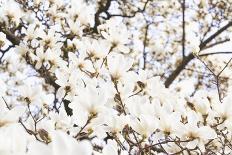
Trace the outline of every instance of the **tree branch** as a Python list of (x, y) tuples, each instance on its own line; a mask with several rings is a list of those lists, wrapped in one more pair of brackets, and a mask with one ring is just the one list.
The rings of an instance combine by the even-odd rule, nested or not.
[(183, 0), (182, 5), (182, 54), (184, 60), (185, 57), (185, 0)]
[(146, 67), (146, 62), (147, 56), (146, 51), (147, 41), (149, 26), (149, 24), (147, 24), (145, 28), (145, 34), (143, 42), (143, 68), (145, 71)]
[(150, 1), (152, 0), (147, 0), (144, 4), (143, 8), (142, 9), (138, 8), (138, 10), (134, 12), (134, 13), (130, 15), (122, 14), (111, 14), (107, 12), (106, 11), (107, 15), (107, 18), (105, 19), (108, 19), (112, 17), (119, 17), (128, 18), (132, 18), (136, 16), (136, 14), (141, 13), (143, 13), (145, 11), (149, 1)]
[(19, 45), (20, 41), (20, 38), (14, 35), (11, 31), (7, 29), (2, 27), (1, 25), (0, 27), (0, 31), (4, 33), (5, 34), (7, 39), (14, 45)]
[[(185, 57), (185, 60), (184, 58), (180, 65), (178, 65), (176, 69), (172, 72), (166, 80), (164, 84), (167, 89), (173, 82), (189, 62), (193, 59), (194, 59), (194, 57), (193, 53), (190, 53), (189, 55)], [(199, 46), (200, 50), (203, 50), (209, 42), (210, 42), (223, 32), (229, 28), (231, 25), (232, 27), (232, 21), (231, 21), (221, 28), (216, 32), (209, 37), (204, 41), (203, 40)]]
[(95, 14), (94, 20), (95, 22), (93, 29), (94, 32), (97, 33), (97, 28), (101, 23), (99, 17), (100, 19), (100, 14), (104, 12), (107, 12), (110, 7), (112, 0), (107, 0), (105, 5), (102, 4), (102, 0), (100, 3), (99, 1), (99, 5), (100, 5), (96, 13)]
[(199, 54), (199, 57), (202, 57), (211, 55), (224, 54), (232, 54), (232, 51), (226, 51), (222, 52), (213, 52), (201, 54)]

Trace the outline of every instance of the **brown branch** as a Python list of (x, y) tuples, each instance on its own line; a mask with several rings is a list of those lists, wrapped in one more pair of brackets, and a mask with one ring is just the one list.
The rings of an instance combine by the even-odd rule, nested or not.
[(218, 95), (219, 100), (222, 104), (222, 98), (220, 88), (220, 79), (221, 77), (220, 76), (222, 73), (228, 66), (232, 60), (232, 58), (230, 58), (230, 59), (223, 68), (218, 74), (215, 74), (213, 70), (198, 56), (197, 55), (198, 61), (199, 59), (210, 72), (211, 72), (215, 79), (216, 83), (216, 84)]
[(198, 55), (201, 57), (212, 55), (223, 54), (232, 54), (232, 51), (226, 51), (228, 52), (225, 51), (223, 52), (213, 52), (201, 54)]
[[(165, 87), (168, 88), (173, 82), (189, 62), (193, 59), (194, 59), (194, 57), (193, 53), (190, 53), (189, 55), (185, 57), (185, 58), (176, 68), (169, 76), (166, 80), (165, 83)], [(232, 27), (232, 22), (230, 22), (221, 28), (216, 32), (209, 37), (204, 41), (201, 42), (200, 47), (199, 45), (200, 50), (203, 50), (209, 42), (210, 42), (223, 32), (229, 28), (231, 25)]]
[(2, 98), (8, 110), (11, 110), (11, 108), (9, 104), (8, 104), (4, 98), (3, 96)]
[(101, 4), (103, 3), (103, 1), (99, 2), (99, 6), (100, 5), (96, 13), (95, 14), (94, 20), (95, 22), (93, 29), (94, 32), (97, 33), (97, 28), (101, 23), (99, 17), (100, 19), (100, 14), (106, 12), (107, 12), (110, 7), (112, 0), (107, 0), (105, 5)]
[(177, 66), (177, 67), (169, 76), (166, 80), (165, 83), (164, 82), (166, 88), (168, 88), (173, 82), (185, 67), (193, 58), (194, 60), (194, 56), (191, 52), (189, 55), (185, 57), (179, 66)]
[(185, 57), (185, 0), (183, 0), (182, 5), (182, 54), (184, 60)]
[(143, 42), (143, 68), (145, 71), (146, 67), (146, 58), (147, 56), (146, 51), (147, 41), (149, 26), (149, 24), (147, 24), (145, 28), (145, 34)]
[(143, 8), (142, 9), (138, 8), (138, 10), (134, 12), (134, 13), (130, 15), (122, 14), (111, 14), (108, 12), (106, 12), (107, 16), (108, 17), (104, 19), (110, 19), (112, 17), (117, 17), (128, 18), (132, 18), (136, 16), (136, 14), (141, 13), (143, 13), (145, 11), (149, 1), (150, 1), (152, 0), (147, 0), (144, 4)]
[(2, 54), (0, 58), (0, 63), (2, 63), (2, 60), (4, 56), (11, 48), (15, 47), (15, 45), (10, 45), (4, 50), (0, 49), (0, 51)]
[(20, 41), (20, 38), (14, 35), (11, 31), (7, 29), (2, 27), (1, 25), (0, 27), (0, 31), (4, 33), (5, 34), (7, 39), (14, 45), (19, 45)]
[(217, 45), (222, 44), (231, 40), (228, 38), (225, 39), (217, 42), (216, 42), (206, 46), (204, 49), (207, 49), (213, 47)]
[(207, 44), (217, 37), (219, 35), (224, 31), (227, 30), (231, 25), (232, 27), (232, 21), (228, 23), (220, 29), (205, 40), (206, 41), (201, 42), (200, 46), (199, 46), (201, 50), (205, 48)]

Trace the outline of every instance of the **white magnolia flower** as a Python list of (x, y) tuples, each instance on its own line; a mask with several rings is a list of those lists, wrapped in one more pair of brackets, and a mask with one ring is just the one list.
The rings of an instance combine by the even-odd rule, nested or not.
[(71, 32), (73, 35), (77, 35), (78, 37), (82, 37), (82, 32), (83, 34), (82, 30), (83, 32), (83, 27), (81, 27), (81, 25), (79, 21), (75, 21), (75, 23), (73, 20), (69, 20), (68, 22), (69, 28)]
[(42, 86), (40, 85), (34, 86), (28, 85), (24, 85), (19, 88), (19, 92), (23, 98), (25, 102), (25, 104), (29, 104), (41, 106), (41, 102)]
[[(102, 155), (110, 155), (108, 154), (113, 155), (118, 155), (118, 147), (117, 142), (116, 142), (112, 140), (108, 140), (106, 145), (104, 146), (102, 151)], [(128, 155), (128, 152), (126, 150), (122, 150), (120, 153), (120, 155)]]
[(91, 72), (93, 73), (95, 71), (93, 67), (92, 62), (90, 60), (86, 60), (86, 58), (87, 56), (88, 58), (87, 53), (83, 52), (81, 53), (77, 56), (76, 54), (69, 52), (68, 54), (69, 60), (71, 64), (70, 65), (71, 68), (79, 69), (83, 72), (88, 71), (86, 72)]
[(0, 48), (4, 46), (6, 42), (6, 35), (4, 33), (0, 32)]
[(37, 37), (38, 35), (38, 33), (36, 29), (37, 29), (38, 25), (34, 24), (30, 24), (26, 30), (25, 31), (25, 38), (23, 38), (27, 41), (31, 41)]
[(112, 133), (117, 135), (122, 131), (126, 124), (129, 124), (130, 120), (127, 116), (122, 115), (118, 116), (117, 114), (112, 113), (111, 116), (110, 114), (106, 123), (107, 125), (106, 129), (108, 129), (106, 130)]
[(13, 0), (8, 0), (10, 1), (5, 1), (1, 7), (0, 5), (0, 20), (6, 22), (8, 25), (12, 23), (13, 22), (17, 27), (20, 22), (21, 17), (22, 18), (24, 14), (18, 3)]
[(111, 54), (107, 57), (108, 63), (109, 61), (108, 66), (108, 68), (111, 75), (112, 79), (117, 80), (118, 80), (124, 76), (128, 70), (132, 67), (133, 63), (133, 60), (122, 55), (123, 54), (118, 54), (114, 53), (116, 54)]
[(46, 32), (42, 29), (39, 29), (37, 33), (38, 33), (39, 37), (42, 39), (41, 44), (43, 46), (47, 47), (60, 49), (60, 47), (61, 47), (63, 43), (59, 42), (60, 38), (61, 39), (59, 35), (56, 32), (56, 27), (53, 28), (48, 30), (50, 31)]
[(60, 130), (67, 131), (69, 129), (71, 129), (73, 124), (71, 123), (73, 123), (71, 119), (71, 117), (67, 116), (66, 112), (65, 111), (65, 110), (61, 104), (61, 108), (59, 109), (59, 113), (55, 112), (50, 112), (49, 115), (51, 119), (54, 124), (56, 130)]
[(0, 130), (3, 127), (5, 127), (13, 123), (17, 123), (19, 121), (20, 117), (22, 117), (25, 112), (25, 107), (19, 106), (17, 106), (12, 109), (11, 110), (7, 109), (6, 105), (3, 105), (6, 103), (0, 102), (1, 106), (0, 107), (2, 108), (0, 112)]
[(36, 69), (40, 69), (46, 59), (47, 55), (44, 48), (42, 47), (44, 46), (40, 46), (40, 47), (36, 49), (36, 63), (35, 67)]
[(132, 128), (138, 133), (145, 138), (150, 137), (152, 133), (154, 133), (156, 130), (158, 126), (158, 119), (157, 119), (154, 117), (146, 115), (143, 115), (139, 117), (139, 119), (132, 120), (130, 121), (131, 123)]
[(80, 108), (85, 111), (89, 114), (91, 115), (95, 115), (99, 113), (104, 109), (104, 105), (106, 104), (107, 99), (104, 93), (103, 94), (100, 88), (95, 88), (92, 86), (88, 86), (85, 88), (81, 89), (79, 88), (78, 96), (75, 97), (73, 102), (70, 105), (71, 108), (75, 110), (76, 109)]
[[(3, 155), (26, 155), (26, 153), (28, 137), (29, 136), (28, 133), (26, 133), (24, 128), (19, 124), (13, 123), (15, 124), (11, 124), (6, 127), (1, 127), (1, 124), (0, 127), (0, 154)], [(0, 121), (1, 123), (1, 119)]]
[(129, 48), (124, 45), (128, 43), (129, 34), (126, 28), (122, 25), (117, 24), (114, 20), (108, 20), (106, 24), (101, 26), (100, 26), (99, 30), (101, 30), (101, 27), (105, 27), (109, 30), (103, 31), (101, 31), (102, 36), (108, 41), (110, 42), (112, 47), (114, 47), (114, 50), (117, 51), (124, 53), (129, 53)]
[(100, 40), (93, 40), (91, 41), (86, 41), (87, 45), (86, 51), (90, 57), (92, 57), (94, 59), (100, 59), (105, 57), (108, 53), (110, 49), (110, 47), (104, 42), (106, 41)]
[(72, 99), (77, 93), (77, 81), (78, 75), (76, 70), (68, 70), (70, 69), (66, 67), (66, 69), (64, 70), (56, 70), (55, 75), (56, 73), (57, 80), (54, 82), (60, 86), (58, 90), (57, 91), (57, 97), (60, 99), (64, 97), (68, 99)]
[(102, 153), (103, 151), (103, 155), (110, 155), (108, 154), (114, 155), (118, 155), (117, 144), (115, 141), (111, 140), (109, 140), (108, 142), (107, 140), (107, 144), (108, 145), (104, 146)]
[(160, 120), (157, 122), (159, 122), (158, 127), (161, 132), (162, 132), (162, 136), (164, 135), (168, 135), (173, 136), (182, 137), (182, 128), (183, 126), (181, 122), (180, 121), (181, 117), (179, 113), (175, 112), (169, 113), (171, 112), (167, 112), (164, 108), (163, 110), (161, 107), (159, 117)]
[(28, 154), (31, 155), (42, 155), (40, 154), (49, 155), (65, 155), (63, 154), (70, 155), (91, 155), (92, 153), (92, 148), (91, 144), (87, 141), (83, 141), (79, 142), (77, 141), (73, 138), (65, 133), (61, 131), (55, 131), (51, 133), (51, 143), (48, 144), (48, 145), (38, 142), (34, 142), (30, 144), (28, 148), (29, 152)]
[(195, 107), (197, 112), (201, 113), (203, 115), (207, 115), (210, 109), (210, 104), (209, 100), (208, 100), (206, 95), (205, 94), (207, 93), (200, 91), (198, 91), (194, 96), (194, 98), (192, 102), (193, 102), (194, 106)]
[(204, 144), (208, 142), (208, 141), (216, 138), (217, 136), (216, 132), (210, 127), (208, 126), (198, 126), (199, 118), (195, 112), (191, 111), (187, 114), (188, 123), (183, 126), (185, 127), (181, 129), (184, 129), (182, 130), (187, 139), (193, 139), (193, 141), (189, 142), (187, 145), (187, 147), (191, 149), (196, 147), (197, 145), (203, 152), (205, 151)]
[(71, 0), (71, 7), (68, 11), (68, 15), (70, 15), (72, 20), (73, 19), (76, 20), (76, 19), (83, 25), (88, 25), (93, 26), (94, 22), (94, 12), (95, 8), (91, 5), (86, 5), (86, 3), (81, 0)]

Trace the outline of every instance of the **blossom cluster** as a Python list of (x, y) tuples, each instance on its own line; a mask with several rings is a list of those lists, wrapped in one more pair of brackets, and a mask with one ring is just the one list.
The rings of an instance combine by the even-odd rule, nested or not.
[[(14, 32), (15, 37), (19, 37), (19, 41), (14, 40), (14, 47), (4, 55), (1, 68), (0, 87), (0, 154), (9, 155), (38, 155), (42, 154), (51, 155), (93, 155), (161, 154), (178, 154), (231, 153), (232, 147), (232, 108), (231, 104), (232, 94), (228, 93), (220, 103), (217, 92), (200, 90), (191, 96), (185, 95), (173, 89), (166, 88), (162, 81), (162, 76), (154, 75), (152, 70), (146, 69), (138, 69), (138, 51), (133, 50), (132, 44), (133, 36), (126, 25), (119, 18), (112, 18), (98, 25), (96, 31), (94, 27), (94, 13), (97, 8), (80, 0), (65, 1), (61, 0), (51, 0), (17, 1), (12, 0), (0, 2), (0, 28), (4, 25)], [(9, 34), (6, 28), (0, 34), (0, 48), (11, 46)], [(94, 31), (96, 35), (89, 35)]]

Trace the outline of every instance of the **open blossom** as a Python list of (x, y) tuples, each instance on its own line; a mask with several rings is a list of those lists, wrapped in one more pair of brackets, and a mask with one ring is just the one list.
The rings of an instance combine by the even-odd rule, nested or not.
[(93, 40), (89, 42), (87, 40), (86, 42), (87, 44), (86, 51), (89, 56), (90, 57), (96, 60), (102, 58), (104, 58), (110, 51), (109, 52), (110, 48), (104, 41), (105, 40), (101, 40), (95, 41), (97, 40)]
[(112, 54), (108, 56), (107, 59), (109, 61), (108, 68), (109, 66), (109, 71), (111, 75), (112, 79), (118, 80), (124, 76), (125, 76), (128, 70), (132, 67), (133, 61), (133, 60), (129, 58), (125, 58), (123, 55), (119, 54)]
[(26, 132), (24, 131), (23, 127), (18, 124), (15, 123), (15, 124), (8, 125), (7, 127), (1, 127), (0, 125), (0, 146), (1, 144), (0, 150), (0, 154), (5, 155), (26, 155), (26, 151), (27, 141), (28, 136)]
[(82, 90), (78, 92), (78, 96), (75, 97), (74, 102), (70, 105), (74, 110), (80, 108), (85, 111), (90, 115), (96, 115), (103, 110), (104, 106), (104, 105), (106, 102), (106, 96), (102, 93), (100, 93), (100, 87), (99, 89), (95, 88), (92, 86), (87, 86), (87, 87), (82, 89)]
[(230, 116), (232, 116), (230, 112), (232, 109), (232, 107), (230, 105), (232, 98), (229, 96), (227, 96), (224, 100), (222, 104), (220, 103), (213, 104), (213, 108), (218, 115), (220, 117), (226, 119), (231, 119), (232, 117)]
[(210, 139), (215, 139), (217, 135), (216, 133), (211, 127), (207, 126), (202, 126), (198, 127), (197, 122), (198, 124), (199, 119), (197, 115), (193, 112), (190, 111), (188, 114), (188, 122), (184, 127), (184, 132), (187, 139), (194, 139), (194, 141), (192, 141), (187, 144), (189, 148), (193, 148), (197, 146), (204, 152), (205, 151), (204, 144), (205, 143)]
[(70, 63), (70, 67), (72, 68), (72, 67), (76, 69), (77, 68), (83, 72), (84, 71), (90, 72), (94, 72), (94, 70), (93, 65), (92, 65), (90, 60), (86, 60), (87, 54), (88, 53), (83, 53), (85, 52), (79, 54), (78, 56), (73, 53), (69, 52), (68, 55)]
[(132, 123), (131, 124), (133, 129), (137, 132), (142, 136), (144, 137), (148, 137), (152, 135), (151, 134), (155, 132), (158, 127), (158, 119), (154, 118), (156, 117), (152, 117), (144, 115), (142, 116), (138, 118), (140, 119), (131, 120)]
[(12, 155), (16, 155), (16, 152), (18, 152), (18, 154), (23, 155), (26, 153), (27, 133), (25, 133), (23, 128), (18, 122), (25, 113), (25, 107), (19, 106), (14, 107), (10, 109), (7, 108), (10, 108), (6, 106), (10, 106), (5, 104), (5, 102), (7, 101), (2, 101), (4, 102), (0, 102), (0, 109), (1, 107), (0, 116), (0, 154)]
[(70, 15), (72, 19), (76, 20), (77, 19), (79, 20), (81, 24), (86, 25), (91, 25), (95, 24), (92, 22), (94, 22), (93, 18), (94, 14), (94, 8), (90, 5), (85, 5), (87, 4), (83, 3), (83, 0), (71, 0), (71, 8), (67, 11), (69, 11), (69, 15)]
[[(0, 129), (5, 127), (11, 124), (17, 123), (19, 120), (22, 115), (23, 117), (24, 111), (25, 113), (25, 108), (23, 107), (14, 107), (13, 109), (9, 110), (5, 107), (4, 107), (1, 105), (2, 111), (1, 109), (0, 116), (1, 116), (0, 121)], [(4, 103), (0, 103), (1, 104), (2, 104)]]
[(108, 131), (112, 133), (118, 135), (116, 134), (120, 134), (120, 133), (125, 126), (126, 125), (129, 123), (129, 118), (126, 116), (120, 115), (122, 116), (118, 116), (115, 114), (111, 114), (111, 116), (110, 114), (107, 122), (106, 131)]
[(37, 142), (32, 143), (30, 144), (29, 155), (38, 155), (42, 154), (61, 155), (65, 154), (70, 155), (80, 154), (85, 155), (91, 155), (92, 153), (92, 148), (91, 144), (87, 141), (78, 142), (67, 134), (60, 131), (55, 131), (51, 133), (51, 143), (50, 143), (47, 145)]
[[(40, 96), (42, 92), (42, 87), (40, 86), (35, 86), (25, 85), (21, 87), (20, 86), (19, 91), (20, 93), (23, 98), (26, 105), (28, 104), (28, 105), (30, 104), (35, 105), (39, 105), (40, 107), (41, 101), (41, 96)], [(30, 90), (32, 91), (27, 91)]]
[(39, 47), (41, 48), (37, 48), (36, 53), (36, 63), (35, 67), (36, 69), (40, 69), (44, 62), (45, 62), (47, 55), (47, 53), (45, 52), (43, 47)]
[(54, 73), (56, 73), (57, 79), (55, 82), (60, 86), (58, 90), (57, 91), (57, 97), (61, 99), (61, 98), (66, 97), (71, 99), (76, 93), (77, 92), (76, 88), (77, 82), (77, 71), (75, 70), (71, 71), (66, 68), (66, 71), (60, 71), (58, 70)]
[(3, 2), (3, 6), (0, 7), (0, 20), (2, 20), (9, 24), (9, 26), (12, 21), (15, 25), (18, 25), (20, 22), (20, 18), (22, 18), (24, 14), (23, 13), (22, 9), (21, 9), (19, 4), (13, 0), (8, 0), (10, 1), (5, 1)]
[(61, 44), (63, 43), (59, 42), (60, 38), (56, 32), (55, 31), (56, 27), (53, 28), (55, 29), (52, 29), (47, 32), (44, 32), (41, 28), (39, 32), (38, 30), (39, 37), (42, 39), (41, 44), (42, 45), (46, 47), (55, 48), (59, 48), (63, 45)]
[(38, 35), (38, 29), (37, 31), (38, 25), (34, 24), (32, 24), (30, 25), (29, 26), (25, 31), (26, 36), (25, 37), (24, 39), (28, 41), (33, 41), (33, 39), (35, 39)]
[(83, 29), (80, 24), (79, 21), (75, 21), (75, 22), (71, 20), (68, 21), (68, 22), (70, 30), (72, 35), (76, 35), (80, 37), (82, 36), (82, 29)]
[[(109, 140), (104, 148), (102, 152), (103, 155), (110, 155), (108, 154), (114, 155), (118, 155), (118, 149), (117, 151), (118, 145), (117, 147), (117, 142), (113, 141), (114, 140)], [(125, 151), (122, 151), (121, 154), (122, 155), (126, 155), (129, 154)]]
[[(112, 47), (114, 47), (114, 50), (117, 51), (124, 53), (128, 53), (129, 51), (128, 47), (125, 46), (125, 44), (129, 42), (128, 40), (129, 35), (125, 27), (124, 27), (120, 25), (119, 24), (116, 28), (115, 26), (117, 23), (112, 20), (109, 20), (108, 22), (109, 26), (108, 24), (109, 27), (107, 27), (108, 31), (101, 31), (102, 36), (108, 41), (110, 42)], [(104, 25), (100, 26), (104, 29)], [(99, 28), (100, 30), (102, 29), (100, 28)]]
[(0, 47), (3, 47), (5, 44), (6, 39), (6, 35), (4, 33), (0, 33)]
[(210, 109), (210, 105), (209, 100), (205, 97), (207, 96), (203, 96), (204, 92), (199, 91), (199, 92), (195, 94), (193, 101), (194, 107), (196, 108), (197, 112), (201, 113), (203, 115), (207, 115)]

